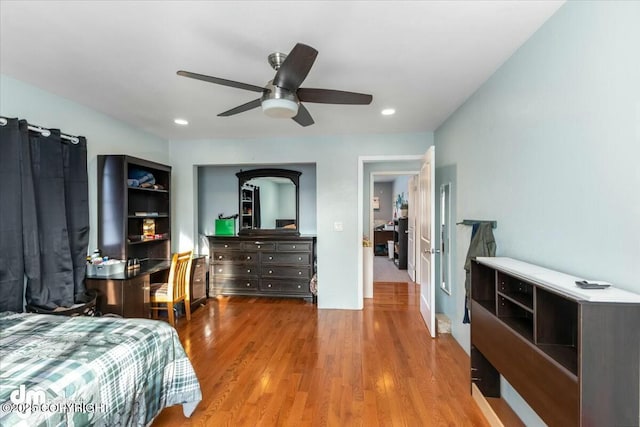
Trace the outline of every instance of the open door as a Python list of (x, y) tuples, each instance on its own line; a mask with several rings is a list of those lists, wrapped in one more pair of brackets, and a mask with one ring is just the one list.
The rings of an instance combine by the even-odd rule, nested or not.
[(435, 196), (434, 192), (435, 172), (435, 147), (431, 146), (425, 155), (419, 176), (419, 187), (420, 211), (418, 216), (419, 238), (419, 245), (420, 249), (419, 256), (420, 309), (421, 314), (432, 337), (436, 337), (435, 306), (435, 255), (436, 251), (434, 244), (433, 226), (435, 222)]

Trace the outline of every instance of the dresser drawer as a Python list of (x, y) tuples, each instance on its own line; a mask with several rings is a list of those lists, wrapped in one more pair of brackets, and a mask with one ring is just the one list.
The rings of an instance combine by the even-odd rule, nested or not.
[(254, 251), (258, 250), (263, 251), (263, 250), (272, 251), (276, 249), (276, 244), (272, 242), (265, 242), (257, 240), (252, 242), (242, 242), (242, 249), (245, 250)]
[(213, 264), (223, 263), (228, 262), (234, 262), (246, 264), (255, 264), (257, 260), (258, 254), (254, 252), (247, 252), (233, 251), (227, 250), (225, 251), (214, 251), (213, 253), (212, 260)]
[(262, 277), (266, 279), (273, 277), (287, 278), (310, 279), (311, 277), (311, 270), (309, 266), (298, 267), (290, 266), (263, 266), (261, 273)]
[(258, 279), (252, 279), (233, 277), (234, 278), (228, 277), (225, 278), (215, 278), (213, 282), (213, 288), (215, 293), (223, 292), (228, 291), (258, 291)]
[(312, 248), (311, 247), (312, 244), (309, 242), (277, 242), (277, 250), (280, 252), (289, 252), (291, 251), (296, 252), (300, 251), (305, 252), (310, 252)]
[(214, 278), (221, 276), (242, 276), (240, 277), (257, 276), (258, 274), (259, 270), (256, 265), (229, 264), (217, 264), (212, 266), (212, 273)]
[(210, 242), (210, 251), (217, 250), (215, 249), (232, 250), (241, 250), (242, 248), (242, 242), (238, 241), (214, 241)]
[(260, 285), (260, 290), (266, 292), (274, 292), (287, 293), (289, 294), (294, 293), (307, 294), (310, 292), (309, 283), (308, 281), (293, 280), (263, 279)]
[(271, 252), (261, 254), (261, 260), (262, 264), (280, 264), (311, 265), (311, 253), (297, 253), (291, 252), (287, 253)]

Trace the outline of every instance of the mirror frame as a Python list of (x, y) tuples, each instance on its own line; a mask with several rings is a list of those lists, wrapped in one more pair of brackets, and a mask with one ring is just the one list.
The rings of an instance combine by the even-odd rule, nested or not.
[(243, 185), (252, 179), (257, 178), (273, 177), (286, 178), (290, 179), (295, 186), (295, 196), (296, 212), (295, 217), (296, 225), (296, 229), (257, 229), (253, 228), (249, 229), (239, 229), (238, 235), (293, 235), (300, 236), (299, 207), (299, 178), (302, 173), (297, 171), (275, 168), (262, 168), (251, 170), (241, 171), (235, 174), (238, 178), (238, 195), (239, 199), (238, 203), (239, 208), (238, 213), (241, 214), (242, 210), (242, 189)]

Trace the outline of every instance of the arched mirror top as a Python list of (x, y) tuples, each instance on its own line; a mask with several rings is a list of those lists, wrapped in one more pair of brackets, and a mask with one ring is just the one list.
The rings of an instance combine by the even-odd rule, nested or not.
[(299, 235), (299, 179), (301, 172), (292, 170), (271, 168), (264, 168), (237, 172), (239, 186), (239, 235), (248, 235), (289, 234)]

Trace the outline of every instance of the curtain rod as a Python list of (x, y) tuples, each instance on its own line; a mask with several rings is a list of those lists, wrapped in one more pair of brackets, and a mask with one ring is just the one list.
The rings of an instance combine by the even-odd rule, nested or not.
[[(47, 138), (50, 134), (50, 130), (46, 128), (34, 125), (28, 124), (28, 129), (34, 131), (38, 132)], [(60, 134), (61, 138), (69, 141), (74, 144), (79, 144), (79, 139), (78, 137), (62, 133)], [(4, 117), (0, 117), (0, 126), (4, 126), (8, 123), (8, 119)]]

